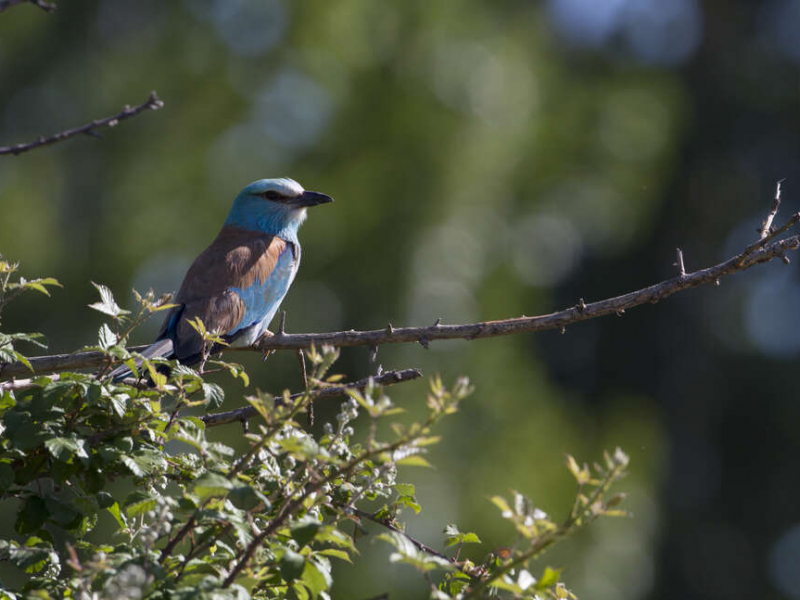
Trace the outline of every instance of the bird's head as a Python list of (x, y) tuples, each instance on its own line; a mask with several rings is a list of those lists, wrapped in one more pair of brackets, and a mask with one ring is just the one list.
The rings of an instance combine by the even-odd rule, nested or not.
[(297, 230), (306, 217), (306, 209), (312, 206), (332, 202), (333, 198), (322, 193), (304, 190), (300, 184), (288, 178), (258, 180), (245, 187), (236, 198), (226, 221), (226, 225), (233, 225), (247, 229), (263, 231), (296, 242)]

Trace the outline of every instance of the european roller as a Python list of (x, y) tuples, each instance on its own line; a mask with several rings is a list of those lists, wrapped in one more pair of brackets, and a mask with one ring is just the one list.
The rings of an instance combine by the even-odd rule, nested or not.
[[(187, 365), (203, 360), (203, 339), (187, 321), (199, 317), (208, 331), (218, 334), (233, 347), (250, 346), (262, 335), (275, 315), (295, 277), (301, 260), (301, 246), (298, 239), (298, 229), (307, 217), (306, 208), (334, 201), (329, 195), (305, 190), (291, 178), (258, 180), (245, 187), (235, 199), (223, 227), (215, 239), (195, 260), (188, 271), (173, 302), (177, 304), (167, 315), (155, 342), (141, 353), (146, 358), (160, 357), (174, 358)], [(130, 372), (121, 366), (110, 375), (119, 381)]]

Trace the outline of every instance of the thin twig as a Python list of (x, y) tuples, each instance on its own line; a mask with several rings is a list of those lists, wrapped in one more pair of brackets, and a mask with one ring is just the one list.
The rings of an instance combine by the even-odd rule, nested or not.
[(439, 552), (416, 539), (407, 533), (394, 526), (389, 520), (383, 520), (376, 517), (372, 514), (366, 511), (357, 508), (353, 506), (349, 506), (345, 509), (360, 517), (371, 521), (388, 529), (405, 537), (420, 550), (427, 553), (438, 557), (458, 566), (455, 560)]
[(762, 223), (762, 226), (759, 232), (760, 239), (764, 239), (769, 233), (771, 229), (772, 223), (779, 209), (781, 200), (781, 183), (785, 180), (781, 179), (776, 183), (776, 191), (772, 207), (766, 218)]
[(28, 3), (36, 6), (47, 12), (51, 12), (55, 11), (57, 7), (56, 4), (47, 2), (43, 0), (0, 0), (0, 13), (14, 6), (25, 3)]
[[(275, 350), (294, 350), (327, 345), (338, 347), (364, 346), (371, 347), (386, 344), (409, 343), (427, 343), (447, 339), (464, 339), (469, 340), (524, 333), (531, 333), (549, 330), (563, 330), (569, 325), (608, 315), (622, 315), (627, 309), (650, 303), (656, 303), (678, 292), (710, 283), (717, 284), (720, 278), (778, 258), (784, 259), (786, 253), (800, 248), (800, 237), (794, 236), (770, 243), (776, 237), (800, 222), (800, 213), (792, 216), (786, 224), (768, 234), (766, 238), (748, 246), (743, 253), (716, 265), (664, 281), (623, 295), (592, 303), (582, 303), (558, 312), (532, 317), (522, 317), (460, 325), (441, 324), (419, 327), (395, 327), (390, 325), (383, 329), (360, 331), (355, 330), (321, 333), (291, 334), (287, 333), (261, 338), (253, 346), (245, 348), (225, 348), (224, 351), (256, 351), (264, 353)], [(74, 354), (34, 357), (29, 359), (36, 373), (47, 373), (99, 366), (105, 359), (103, 352), (79, 352)], [(19, 362), (0, 364), (0, 379), (29, 374), (27, 366)], [(148, 346), (128, 348), (132, 351), (140, 351)]]
[(113, 116), (93, 121), (80, 127), (66, 130), (46, 138), (42, 137), (33, 142), (19, 144), (11, 146), (0, 147), (0, 155), (17, 155), (40, 147), (57, 143), (80, 134), (94, 135), (96, 129), (107, 126), (114, 127), (121, 121), (132, 117), (146, 110), (156, 110), (163, 107), (163, 103), (158, 97), (154, 90), (145, 102), (133, 108), (127, 106), (119, 113)]
[[(398, 371), (388, 371), (377, 377), (365, 378), (355, 382), (316, 389), (310, 392), (312, 399), (316, 400), (336, 397), (344, 395), (348, 389), (364, 389), (371, 381), (375, 384), (386, 386), (417, 379), (423, 375), (420, 370), (411, 368)], [(202, 417), (203, 422), (209, 427), (242, 421), (253, 417), (259, 414), (252, 405), (235, 410), (208, 414)], [(289, 400), (293, 401), (309, 392), (301, 392), (289, 396)]]

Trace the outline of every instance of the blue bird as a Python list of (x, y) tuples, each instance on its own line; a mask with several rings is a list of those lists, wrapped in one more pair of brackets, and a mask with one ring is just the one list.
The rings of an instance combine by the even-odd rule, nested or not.
[[(222, 228), (216, 238), (195, 260), (189, 269), (173, 302), (177, 304), (167, 315), (155, 342), (141, 353), (146, 358), (175, 358), (183, 364), (193, 364), (203, 360), (203, 339), (187, 321), (199, 317), (208, 331), (217, 333), (232, 347), (250, 346), (261, 336), (275, 315), (297, 273), (301, 257), (298, 229), (306, 218), (306, 208), (334, 201), (329, 195), (305, 190), (291, 178), (258, 180), (245, 187), (237, 196)], [(120, 367), (109, 375), (119, 381), (131, 372), (125, 367)]]

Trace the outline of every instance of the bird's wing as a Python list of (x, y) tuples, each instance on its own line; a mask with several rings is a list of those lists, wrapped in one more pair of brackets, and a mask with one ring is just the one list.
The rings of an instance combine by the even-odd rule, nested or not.
[(173, 341), (175, 356), (184, 362), (200, 356), (203, 350), (202, 339), (186, 320), (200, 317), (207, 330), (226, 336), (232, 335), (242, 328), (249, 326), (260, 313), (265, 312), (259, 305), (258, 298), (267, 296), (274, 285), (274, 275), (283, 255), (291, 255), (291, 244), (276, 236), (225, 225), (211, 245), (199, 255), (190, 268), (175, 299), (177, 306), (168, 314), (158, 338), (170, 337)]

